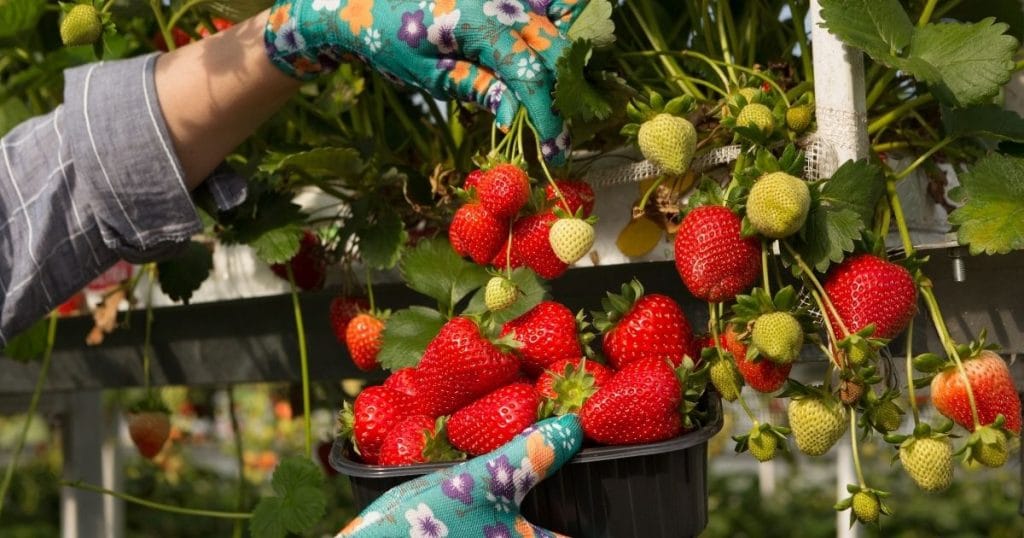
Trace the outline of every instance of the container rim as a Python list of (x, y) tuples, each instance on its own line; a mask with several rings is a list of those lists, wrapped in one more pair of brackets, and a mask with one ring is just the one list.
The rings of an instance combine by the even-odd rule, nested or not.
[[(567, 464), (582, 464), (607, 460), (646, 456), (683, 450), (705, 443), (713, 436), (720, 431), (723, 425), (723, 418), (721, 400), (717, 393), (710, 391), (706, 395), (707, 409), (710, 415), (707, 422), (702, 427), (669, 440), (653, 443), (638, 445), (608, 446), (585, 448), (575, 455)], [(362, 478), (416, 477), (453, 466), (463, 462), (439, 462), (396, 467), (364, 464), (353, 460), (347, 456), (349, 452), (349, 443), (339, 438), (334, 441), (328, 461), (334, 470), (344, 475)]]

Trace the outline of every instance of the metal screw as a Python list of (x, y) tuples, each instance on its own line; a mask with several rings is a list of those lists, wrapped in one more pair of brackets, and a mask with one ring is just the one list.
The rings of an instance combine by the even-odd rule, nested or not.
[(948, 254), (952, 261), (952, 274), (954, 282), (961, 283), (966, 281), (966, 265), (963, 256), (963, 247), (954, 247), (948, 249)]

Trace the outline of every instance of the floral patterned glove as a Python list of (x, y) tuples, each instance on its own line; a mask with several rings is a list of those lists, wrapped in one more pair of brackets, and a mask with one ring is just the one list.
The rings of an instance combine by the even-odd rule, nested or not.
[(532, 487), (555, 472), (581, 448), (583, 434), (577, 415), (566, 415), (539, 422), (499, 449), (461, 464), (421, 477), (390, 490), (368, 507), (339, 534), (338, 538), (388, 538), (403, 537), (420, 538), (463, 537), (470, 538), (556, 537), (562, 536), (533, 526), (519, 514), (519, 504)]
[(557, 59), (568, 44), (566, 32), (589, 0), (278, 0), (270, 12), (266, 33), (266, 44), (271, 61), (289, 75), (306, 79), (331, 70), (350, 57), (360, 58), (391, 80), (423, 88), (436, 97), (473, 101), (493, 111), (498, 127), (507, 129), (522, 104), (541, 139), (546, 160), (561, 162), (568, 147), (568, 135), (560, 118), (551, 109)]

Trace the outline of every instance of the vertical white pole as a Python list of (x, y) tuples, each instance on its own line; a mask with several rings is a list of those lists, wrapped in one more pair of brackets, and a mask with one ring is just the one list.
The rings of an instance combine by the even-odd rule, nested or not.
[[(866, 124), (866, 94), (862, 52), (847, 47), (821, 27), (820, 6), (818, 0), (812, 0), (810, 10), (815, 88), (817, 135), (834, 148), (839, 165), (851, 159), (856, 160), (867, 157), (869, 148)], [(845, 485), (856, 482), (849, 445), (844, 439), (837, 448), (837, 480), (836, 485), (837, 499), (848, 496)], [(836, 515), (836, 538), (856, 538), (859, 534), (859, 526), (849, 527), (849, 513), (841, 512)]]

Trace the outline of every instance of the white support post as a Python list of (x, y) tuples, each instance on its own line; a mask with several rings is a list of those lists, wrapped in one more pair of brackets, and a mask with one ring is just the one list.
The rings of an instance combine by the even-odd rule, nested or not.
[[(821, 26), (820, 6), (818, 0), (812, 0), (810, 10), (816, 108), (817, 136), (835, 150), (836, 164), (840, 165), (850, 159), (857, 160), (867, 157), (869, 148), (867, 131), (866, 96), (863, 57), (861, 52), (848, 47)], [(837, 498), (844, 498), (849, 495), (845, 485), (856, 482), (849, 445), (845, 438), (840, 443), (837, 453), (837, 479), (836, 486)], [(841, 512), (836, 515), (836, 538), (855, 538), (859, 536), (859, 526), (849, 527), (849, 513)]]
[[(74, 392), (67, 397), (67, 405), (62, 423), (63, 453), (63, 478), (67, 480), (78, 480), (107, 487), (115, 486), (112, 481), (116, 473), (104, 473), (105, 464), (113, 465), (117, 462), (112, 458), (104, 456), (103, 446), (106, 435), (106, 422), (102, 410), (102, 392), (98, 390)], [(102, 495), (73, 488), (66, 487), (61, 490), (61, 538), (115, 538), (121, 536), (120, 530), (115, 530), (114, 519), (106, 520), (106, 514), (113, 516), (122, 510)]]

